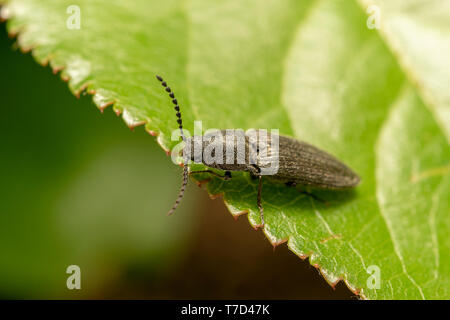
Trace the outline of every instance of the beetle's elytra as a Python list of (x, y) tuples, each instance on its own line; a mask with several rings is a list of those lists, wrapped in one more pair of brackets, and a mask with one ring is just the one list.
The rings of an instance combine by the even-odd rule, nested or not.
[[(276, 138), (278, 147), (271, 155), (277, 157), (278, 163), (277, 172), (264, 178), (283, 182), (288, 186), (305, 186), (317, 189), (342, 190), (352, 188), (358, 185), (360, 181), (359, 176), (347, 166), (331, 155), (307, 143), (277, 134)], [(222, 161), (215, 163), (203, 163), (210, 168), (224, 170), (224, 174), (220, 175), (211, 170), (188, 172), (188, 164), (184, 164), (182, 186), (176, 202), (168, 214), (172, 214), (180, 202), (185, 190), (189, 174), (207, 172), (224, 179), (232, 178), (231, 171), (246, 171), (259, 180), (257, 202), (261, 217), (261, 226), (264, 226), (263, 208), (261, 202), (262, 181), (263, 175), (260, 171), (264, 169), (258, 161), (261, 150), (255, 149), (257, 161), (250, 162), (252, 146), (247, 136), (244, 141), (245, 145), (245, 159), (243, 163), (229, 163)], [(193, 138), (186, 138), (183, 129), (180, 108), (173, 92), (164, 80), (160, 76), (156, 76), (172, 99), (181, 135), (186, 147), (181, 151), (185, 160), (194, 160), (193, 153), (185, 150), (193, 150), (195, 142)], [(227, 133), (224, 129), (219, 132), (225, 138), (219, 141), (227, 151)], [(233, 142), (232, 149), (237, 154), (237, 147)], [(205, 148), (204, 140), (200, 140), (201, 148)]]

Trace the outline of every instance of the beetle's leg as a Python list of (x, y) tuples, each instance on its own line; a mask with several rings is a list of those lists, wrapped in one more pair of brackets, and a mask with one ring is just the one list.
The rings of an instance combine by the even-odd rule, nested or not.
[(258, 196), (257, 194), (257, 204), (260, 212), (261, 222), (261, 226), (264, 228), (265, 221), (264, 223), (263, 208), (261, 202), (262, 184), (262, 175), (259, 175)]
[(250, 172), (250, 177), (253, 181), (254, 180), (258, 179), (259, 176), (254, 174), (253, 172)]
[(286, 186), (290, 187), (294, 187), (298, 184), (297, 183), (293, 181), (289, 181), (285, 183)]
[(217, 177), (222, 179), (227, 180), (231, 179), (231, 172), (229, 171), (225, 171), (225, 174), (223, 176), (211, 170), (202, 170), (198, 171), (191, 171), (190, 170), (189, 175), (193, 174), (202, 173), (208, 173), (213, 175)]
[(260, 173), (261, 171), (259, 167), (255, 165), (251, 165), (247, 167), (247, 169), (250, 174), (251, 179), (254, 180), (258, 179), (260, 177)]
[(224, 176), (225, 180), (228, 180), (232, 178), (231, 172), (229, 171), (225, 171)]

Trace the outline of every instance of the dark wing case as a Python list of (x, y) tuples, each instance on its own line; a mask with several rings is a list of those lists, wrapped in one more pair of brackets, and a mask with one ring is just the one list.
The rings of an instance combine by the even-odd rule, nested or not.
[(359, 176), (344, 164), (331, 155), (309, 144), (287, 137), (279, 136), (279, 169), (277, 174), (273, 178), (284, 181), (291, 181), (299, 184), (316, 188), (327, 189), (345, 189), (355, 187), (360, 181)]

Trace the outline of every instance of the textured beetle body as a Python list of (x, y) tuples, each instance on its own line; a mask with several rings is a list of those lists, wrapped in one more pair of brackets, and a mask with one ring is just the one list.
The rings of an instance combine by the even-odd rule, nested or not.
[[(185, 157), (196, 163), (202, 163), (211, 168), (228, 171), (248, 171), (256, 173), (258, 171), (252, 171), (254, 167), (249, 166), (250, 148), (248, 137), (243, 136), (243, 139), (239, 142), (237, 135), (233, 134), (226, 130), (216, 130), (202, 136), (196, 136), (186, 139), (186, 145), (183, 151), (183, 157)], [(213, 162), (205, 162), (205, 156), (204, 152), (209, 148), (213, 149), (213, 155), (216, 156), (214, 151), (220, 149), (226, 152), (222, 152), (222, 157)], [(244, 148), (242, 153), (243, 157), (242, 161), (238, 161), (238, 155), (239, 147)], [(221, 136), (221, 141), (213, 138), (217, 136)], [(232, 159), (227, 158), (227, 152), (229, 153), (228, 158), (231, 154)], [(230, 151), (230, 145), (232, 149)]]
[[(272, 148), (270, 135), (266, 144), (259, 144), (259, 148), (266, 148), (268, 157), (271, 158), (278, 157), (278, 169), (276, 173), (272, 175), (268, 175), (267, 178), (295, 185), (302, 185), (314, 188), (340, 190), (354, 187), (358, 184), (360, 180), (357, 174), (344, 164), (331, 155), (307, 143), (299, 141), (289, 137), (282, 136), (278, 136), (278, 148)], [(225, 130), (219, 131), (223, 138), (219, 141), (210, 141), (209, 137), (187, 138), (187, 144), (189, 147), (184, 151), (189, 153), (189, 158), (193, 161), (197, 162), (192, 151), (195, 148), (202, 151), (215, 144), (215, 148), (220, 148), (223, 150), (232, 150), (233, 154), (233, 163), (227, 162), (227, 154), (224, 152), (220, 161), (209, 163), (201, 162), (208, 167), (228, 171), (246, 171), (256, 176), (260, 174), (262, 166), (260, 163), (260, 150), (254, 147), (247, 136), (242, 141), (245, 145), (242, 150), (245, 150), (245, 163), (238, 163), (237, 155), (239, 146), (236, 138)], [(254, 151), (256, 156), (256, 161), (251, 164), (252, 151)], [(230, 145), (230, 139), (234, 139)]]
[(279, 172), (271, 178), (287, 182), (293, 182), (297, 184), (323, 189), (333, 189), (338, 190), (351, 188), (357, 186), (360, 180), (359, 176), (344, 164), (331, 155), (307, 143), (296, 140), (288, 137), (279, 136)]

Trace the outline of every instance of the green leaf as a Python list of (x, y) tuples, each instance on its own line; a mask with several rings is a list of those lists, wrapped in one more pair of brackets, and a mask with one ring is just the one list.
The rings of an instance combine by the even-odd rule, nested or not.
[[(264, 234), (275, 245), (286, 241), (291, 250), (321, 270), (327, 281), (332, 284), (342, 280), (363, 298), (380, 299), (450, 298), (449, 242), (450, 100), (448, 89), (450, 83), (449, 6), (421, 1), (345, 1), (251, 0), (229, 1), (135, 1), (132, 6), (122, 5), (120, 1), (63, 1), (11, 0), (3, 13), (7, 17), (11, 32), (17, 33), (20, 48), (31, 49), (38, 62), (47, 62), (69, 80), (69, 86), (75, 94), (86, 89), (100, 108), (112, 103), (130, 127), (144, 123), (147, 131), (159, 133), (158, 142), (167, 150), (178, 142), (170, 140), (171, 132), (177, 127), (170, 103), (153, 76), (160, 73), (173, 88), (181, 104), (185, 127), (192, 132), (194, 120), (201, 120), (204, 128), (279, 128), (280, 132), (311, 143), (337, 156), (361, 174), (362, 182), (353, 195), (339, 193), (329, 194), (331, 205), (326, 206), (289, 188), (265, 181), (262, 195), (266, 223)], [(212, 180), (206, 187), (211, 194), (221, 194), (233, 215), (248, 212), (251, 225), (260, 223), (256, 202), (256, 183), (245, 173), (233, 175), (232, 181)], [(75, 3), (81, 8), (81, 29), (66, 29), (66, 7)], [(381, 11), (381, 29), (368, 29), (366, 10), (375, 3)], [(380, 270), (380, 288), (373, 287), (369, 272)]]

